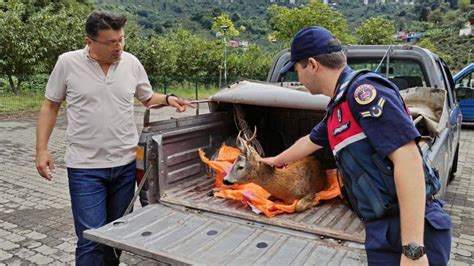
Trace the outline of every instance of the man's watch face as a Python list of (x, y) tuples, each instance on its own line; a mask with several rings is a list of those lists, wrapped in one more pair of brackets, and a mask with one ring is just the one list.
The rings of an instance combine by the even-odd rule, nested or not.
[(404, 255), (413, 260), (414, 260), (418, 259), (424, 255), (424, 247), (418, 245), (414, 243), (411, 243), (403, 247), (403, 251)]

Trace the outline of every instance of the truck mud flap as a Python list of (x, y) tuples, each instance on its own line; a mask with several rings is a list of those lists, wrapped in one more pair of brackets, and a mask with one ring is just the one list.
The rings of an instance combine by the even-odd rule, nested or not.
[(153, 204), (137, 210), (130, 214), (100, 228), (85, 231), (84, 235), (87, 239), (130, 252), (165, 263), (176, 265), (291, 265), (301, 265), (305, 264), (316, 265), (337, 264), (350, 265), (366, 263), (365, 252), (362, 245), (351, 242), (338, 241), (331, 239), (320, 239), (317, 235), (249, 221), (211, 213), (161, 204)]

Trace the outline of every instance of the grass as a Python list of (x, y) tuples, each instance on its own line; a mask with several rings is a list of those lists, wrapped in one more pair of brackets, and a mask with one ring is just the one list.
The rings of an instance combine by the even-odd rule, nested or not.
[[(196, 95), (196, 90), (194, 89), (179, 87), (173, 87), (167, 89), (166, 93), (172, 93), (179, 96), (190, 100), (201, 99), (206, 99), (210, 96), (217, 92), (219, 89), (216, 87), (205, 89), (207, 88), (198, 88), (197, 94), (197, 98)], [(161, 93), (165, 93), (162, 90), (158, 92)]]
[[(39, 110), (44, 100), (44, 93), (23, 93), (18, 96), (8, 93), (0, 93), (0, 115), (7, 115), (16, 114), (24, 112), (40, 111)], [(167, 93), (173, 93), (181, 97), (191, 100), (196, 100), (196, 95), (195, 88), (176, 87), (172, 87), (167, 89)], [(213, 94), (218, 91), (218, 87), (203, 88), (205, 87), (198, 87), (198, 95), (197, 99), (206, 99)], [(158, 93), (163, 93), (163, 90), (159, 90)]]
[(34, 111), (32, 110), (38, 111), (40, 108), (44, 100), (44, 93), (38, 94), (29, 93), (27, 94), (23, 93), (18, 96), (10, 94), (0, 94), (0, 114), (14, 114), (19, 112), (28, 111)]

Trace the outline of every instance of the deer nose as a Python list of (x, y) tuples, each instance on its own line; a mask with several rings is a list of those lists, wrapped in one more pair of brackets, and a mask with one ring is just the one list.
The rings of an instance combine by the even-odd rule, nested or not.
[(223, 181), (224, 185), (233, 185), (233, 183), (225, 179)]

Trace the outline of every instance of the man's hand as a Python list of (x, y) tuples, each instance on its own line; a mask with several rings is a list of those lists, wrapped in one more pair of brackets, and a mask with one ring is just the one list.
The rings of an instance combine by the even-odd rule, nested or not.
[(48, 151), (47, 147), (49, 138), (53, 130), (61, 103), (45, 99), (40, 111), (38, 118), (36, 134), (36, 168), (39, 174), (43, 177), (48, 180), (52, 179), (52, 174), (55, 170), (54, 163)]
[(48, 151), (46, 149), (45, 151), (41, 151), (36, 153), (36, 168), (39, 174), (46, 179), (50, 181), (51, 181), (53, 177), (52, 173), (56, 172), (55, 171), (54, 163)]
[(277, 160), (277, 157), (268, 157), (264, 158), (260, 158), (258, 161), (262, 162), (273, 167), (280, 168), (282, 168), (286, 166), (286, 164), (282, 163)]
[(176, 112), (183, 112), (186, 110), (186, 106), (189, 106), (193, 108), (195, 107), (188, 101), (182, 98), (175, 96), (169, 96), (168, 99), (169, 105), (176, 108)]
[(401, 257), (400, 265), (402, 266), (409, 265), (421, 265), (425, 266), (429, 265), (426, 253), (423, 257), (422, 257), (416, 260), (412, 260), (407, 257), (406, 256), (402, 254)]

